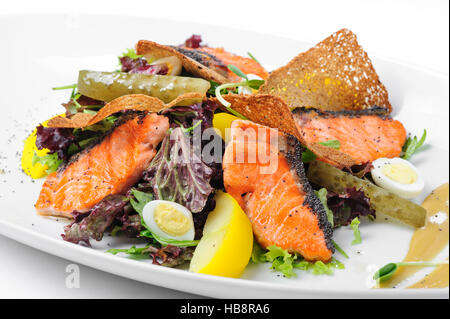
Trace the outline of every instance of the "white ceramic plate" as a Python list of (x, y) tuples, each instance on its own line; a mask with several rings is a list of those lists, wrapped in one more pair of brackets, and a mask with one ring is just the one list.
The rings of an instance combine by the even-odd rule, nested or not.
[[(351, 246), (352, 231), (345, 227), (336, 231), (335, 239), (351, 257), (347, 260), (337, 254), (337, 258), (345, 263), (346, 270), (336, 270), (334, 276), (316, 276), (298, 271), (298, 278), (286, 279), (268, 269), (268, 264), (256, 265), (250, 264), (240, 280), (194, 274), (181, 269), (172, 269), (156, 266), (146, 261), (137, 261), (104, 253), (110, 247), (126, 248), (132, 245), (128, 239), (107, 237), (91, 249), (64, 242), (60, 236), (66, 221), (40, 217), (35, 214), (33, 205), (39, 193), (41, 181), (33, 182), (20, 171), (20, 155), (23, 140), (36, 124), (63, 110), (59, 105), (67, 100), (69, 91), (51, 91), (51, 87), (75, 83), (79, 69), (112, 70), (117, 67), (117, 56), (140, 39), (150, 39), (161, 43), (178, 44), (193, 33), (202, 34), (205, 41), (212, 46), (223, 46), (233, 52), (245, 55), (247, 51), (251, 52), (270, 69), (285, 64), (291, 58), (312, 45), (294, 40), (264, 34), (197, 24), (124, 17), (54, 15), (50, 16), (21, 16), (0, 19), (0, 30), (8, 30), (1, 33), (0, 68), (3, 74), (0, 78), (0, 103), (2, 114), (0, 120), (0, 233), (23, 243), (61, 257), (124, 277), (169, 288), (212, 297), (280, 298), (437, 297), (448, 298), (448, 289), (420, 290), (372, 290), (371, 276), (376, 269), (388, 262), (401, 260), (405, 255), (413, 229), (381, 219), (374, 223), (363, 222), (361, 228), (363, 244)], [(373, 58), (376, 69), (389, 91), (395, 117), (403, 122), (409, 132), (420, 135), (424, 127), (428, 130), (427, 148), (412, 159), (425, 177), (426, 189), (418, 203), (434, 188), (448, 181), (449, 145), (448, 77), (398, 62)], [(440, 257), (448, 256), (448, 247)]]

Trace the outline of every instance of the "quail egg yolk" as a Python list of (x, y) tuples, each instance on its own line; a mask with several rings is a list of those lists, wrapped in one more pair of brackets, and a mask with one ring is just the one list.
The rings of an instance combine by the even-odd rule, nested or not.
[(382, 172), (385, 176), (394, 181), (403, 184), (412, 184), (416, 182), (418, 177), (416, 172), (408, 166), (403, 164), (397, 163), (395, 164), (387, 164), (382, 167)]
[(191, 227), (191, 221), (182, 213), (172, 206), (166, 203), (162, 203), (157, 206), (154, 211), (154, 220), (158, 227), (163, 231), (172, 236), (179, 236), (183, 235), (189, 231)]

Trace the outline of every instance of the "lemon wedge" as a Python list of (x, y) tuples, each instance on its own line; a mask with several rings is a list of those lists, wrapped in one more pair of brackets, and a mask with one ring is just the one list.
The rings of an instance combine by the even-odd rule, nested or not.
[[(43, 156), (48, 153), (48, 149), (37, 150), (36, 141), (36, 129), (34, 129), (32, 133), (25, 139), (24, 144), (24, 148), (22, 153), (21, 164), (23, 171), (28, 175), (34, 179), (38, 179), (43, 177), (47, 175), (46, 171), (49, 167), (47, 165), (43, 165), (39, 163), (35, 163), (33, 166), (33, 158), (35, 151), (38, 156)], [(48, 120), (44, 122), (41, 124), (46, 128)], [(63, 113), (57, 116), (65, 116)]]
[(228, 143), (230, 138), (230, 131), (228, 135), (227, 137), (226, 130), (231, 128), (231, 123), (235, 120), (239, 120), (239, 118), (233, 115), (226, 113), (218, 113), (214, 115), (213, 120), (213, 126), (214, 128), (226, 143)]
[(203, 232), (203, 236), (196, 248), (190, 264), (190, 271), (198, 273), (236, 278), (240, 276), (250, 260), (253, 244), (253, 237), (252, 226), (248, 218), (234, 198), (226, 193), (220, 191), (215, 195), (216, 207), (208, 216)]

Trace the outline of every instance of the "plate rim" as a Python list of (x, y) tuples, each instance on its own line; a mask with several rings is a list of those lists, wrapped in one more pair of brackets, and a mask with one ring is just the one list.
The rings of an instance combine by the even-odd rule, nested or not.
[[(295, 42), (306, 44), (313, 46), (323, 39), (320, 39), (316, 42), (307, 41), (289, 35), (272, 32), (262, 32), (243, 27), (227, 26), (201, 22), (195, 22), (183, 19), (177, 19), (153, 17), (147, 17), (142, 15), (122, 14), (115, 13), (107, 14), (103, 14), (83, 12), (47, 12), (37, 13), (33, 12), (29, 13), (10, 13), (2, 14), (0, 11), (0, 20), (3, 19), (21, 18), (29, 16), (38, 17), (47, 16), (54, 17), (71, 15), (84, 16), (97, 16), (107, 18), (117, 17), (128, 18), (146, 18), (158, 21), (181, 23), (185, 23), (187, 24), (218, 28), (229, 30), (241, 31), (263, 35), (267, 35)], [(435, 69), (427, 66), (406, 61), (399, 58), (390, 57), (383, 54), (374, 53), (376, 54), (370, 54), (369, 58), (401, 65), (444, 78), (448, 81), (450, 77), (450, 73)], [(352, 29), (342, 25), (341, 29), (343, 28)]]
[[(270, 289), (286, 293), (293, 292), (297, 294), (310, 295), (314, 298), (319, 298), (323, 295), (334, 295), (338, 298), (381, 298), (385, 297), (394, 298), (449, 298), (449, 288), (417, 289), (360, 289), (342, 290), (334, 289), (328, 290), (322, 289), (295, 287), (291, 285), (285, 285), (278, 283), (265, 282), (247, 279), (239, 279), (197, 274), (182, 270), (162, 267), (146, 263), (141, 263), (128, 259), (106, 254), (103, 252), (76, 245), (54, 238), (3, 219), (0, 214), (0, 234), (26, 245), (50, 254), (113, 274), (127, 278), (159, 286), (163, 285), (135, 278), (125, 271), (121, 273), (119, 266), (128, 265), (147, 270), (151, 269), (154, 274), (165, 274), (187, 280), (196, 280), (208, 285), (244, 286), (248, 289)], [(233, 27), (181, 20), (151, 17), (152, 20), (169, 22), (173, 21), (184, 24), (212, 27), (220, 29), (242, 31), (262, 35), (267, 35), (284, 40), (310, 45), (311, 42), (275, 33), (264, 33), (244, 28)], [(375, 54), (369, 58), (402, 66), (421, 72), (425, 72), (448, 82), (449, 75), (434, 69), (393, 58)], [(23, 14), (12, 14), (0, 15), (0, 20), (17, 17), (35, 16), (40, 17), (45, 16), (60, 17), (71, 13), (28, 13)], [(79, 16), (101, 16), (105, 18), (121, 17), (126, 18), (138, 17), (145, 18), (140, 16), (121, 14), (98, 14), (78, 13)], [(170, 283), (168, 288), (206, 296), (213, 296), (216, 294), (210, 292), (192, 291), (176, 287)], [(110, 269), (98, 268), (93, 264), (103, 260), (109, 261), (118, 268)], [(82, 257), (90, 257), (84, 261)], [(45, 249), (47, 247), (54, 246), (53, 248)], [(220, 294), (215, 296), (220, 298)]]
[[(299, 298), (298, 295), (308, 295), (308, 298), (326, 298), (330, 296), (338, 298), (449, 298), (449, 288), (415, 289), (355, 289), (345, 290), (333, 289), (329, 290), (323, 289), (297, 287), (275, 283), (265, 282), (247, 279), (223, 277), (193, 273), (185, 270), (163, 267), (130, 259), (107, 254), (105, 252), (62, 241), (4, 220), (0, 220), (0, 234), (26, 245), (58, 257), (119, 276), (154, 285), (204, 296), (222, 298), (225, 294), (206, 293), (198, 289), (190, 290), (178, 287), (169, 282), (167, 286), (146, 281), (125, 271), (121, 271), (121, 266), (131, 265), (141, 271), (151, 271), (156, 275), (169, 275), (184, 280), (210, 285), (225, 285), (229, 287), (242, 288), (248, 290), (261, 289), (275, 291), (283, 294), (296, 293), (290, 298)], [(108, 260), (108, 269), (100, 269), (94, 264)], [(20, 236), (19, 231), (23, 232), (28, 236)], [(47, 244), (50, 249), (44, 249)], [(82, 257), (90, 257), (85, 259)]]

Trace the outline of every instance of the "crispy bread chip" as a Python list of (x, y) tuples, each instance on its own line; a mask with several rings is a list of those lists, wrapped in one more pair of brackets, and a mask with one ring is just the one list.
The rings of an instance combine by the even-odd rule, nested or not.
[[(331, 164), (340, 168), (346, 167), (350, 167), (356, 164), (350, 156), (330, 147), (320, 144), (307, 142), (300, 134), (292, 114), (287, 104), (280, 98), (276, 96), (267, 94), (247, 95), (228, 94), (221, 96), (231, 104), (231, 108), (244, 116), (253, 122), (281, 130), (282, 132), (290, 134), (296, 137), (302, 144), (308, 148), (320, 158)], [(214, 100), (220, 104), (215, 97)], [(222, 109), (226, 110), (223, 106)]]
[(220, 84), (224, 83), (229, 82), (226, 77), (213, 70), (176, 50), (168, 46), (158, 44), (152, 41), (144, 40), (140, 40), (136, 45), (136, 53), (139, 55), (151, 55), (155, 59), (171, 56), (175, 56), (180, 59), (183, 67), (186, 71), (194, 75), (209, 81), (214, 81)]
[(167, 104), (164, 104), (160, 99), (142, 94), (135, 94), (125, 95), (115, 99), (108, 103), (95, 115), (91, 114), (79, 113), (70, 118), (58, 117), (51, 119), (48, 123), (48, 127), (71, 128), (80, 128), (92, 125), (115, 113), (124, 110), (130, 110), (154, 112), (158, 112), (173, 107), (183, 100), (203, 98), (203, 94), (191, 92), (193, 93), (184, 94)]
[(272, 72), (265, 83), (260, 89), (259, 93), (272, 94), (282, 97), (290, 107), (314, 107), (324, 110), (339, 110), (346, 109), (355, 110), (364, 109), (375, 105), (392, 109), (386, 88), (380, 81), (367, 54), (358, 43), (356, 35), (347, 29), (342, 29), (324, 40), (309, 50), (298, 55), (286, 65)]
[[(231, 103), (231, 108), (244, 116), (253, 122), (273, 128), (277, 128), (284, 132), (292, 135), (301, 141), (302, 140), (291, 112), (286, 103), (280, 98), (273, 95), (266, 94), (248, 95), (227, 94), (222, 96), (227, 102)], [(219, 102), (218, 102), (222, 109), (226, 111), (226, 108)]]

